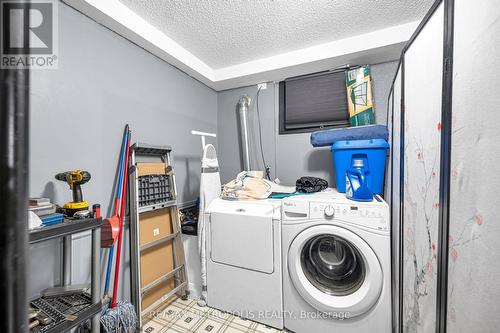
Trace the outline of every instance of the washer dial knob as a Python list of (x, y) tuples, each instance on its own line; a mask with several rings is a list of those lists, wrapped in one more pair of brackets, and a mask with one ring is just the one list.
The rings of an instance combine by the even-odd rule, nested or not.
[(330, 205), (326, 206), (324, 210), (324, 214), (326, 217), (330, 217), (330, 218), (334, 216), (334, 211), (335, 213), (334, 207)]

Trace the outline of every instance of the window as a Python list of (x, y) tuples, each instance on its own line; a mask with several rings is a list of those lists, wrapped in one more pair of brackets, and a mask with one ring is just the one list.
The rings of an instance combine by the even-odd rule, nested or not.
[(349, 120), (344, 70), (332, 72), (333, 71), (318, 73), (286, 79), (279, 84), (280, 134), (312, 132), (316, 130), (325, 128), (344, 127), (349, 125)]

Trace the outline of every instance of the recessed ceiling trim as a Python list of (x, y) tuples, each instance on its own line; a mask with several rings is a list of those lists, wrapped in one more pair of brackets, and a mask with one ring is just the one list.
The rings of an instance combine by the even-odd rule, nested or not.
[(254, 84), (265, 81), (276, 81), (286, 77), (298, 75), (313, 71), (325, 70), (348, 63), (354, 64), (360, 61), (373, 63), (393, 60), (397, 58), (403, 45), (409, 38), (418, 25), (418, 21), (408, 23), (387, 28), (290, 52), (280, 54), (214, 70), (200, 59), (156, 28), (118, 0), (63, 0), (63, 1), (96, 21), (112, 30), (212, 88), (219, 90)]
[(210, 86), (213, 84), (214, 73), (213, 69), (180, 45), (152, 25), (126, 6), (117, 0), (62, 0), (67, 4), (88, 16), (97, 22), (105, 26), (183, 71)]
[(407, 41), (418, 25), (418, 21), (396, 26), (352, 37), (322, 44), (307, 48), (302, 49), (244, 63), (219, 69), (215, 71), (215, 81), (220, 81), (230, 79), (241, 76), (249, 75), (281, 68), (337, 57), (348, 54), (374, 49)]

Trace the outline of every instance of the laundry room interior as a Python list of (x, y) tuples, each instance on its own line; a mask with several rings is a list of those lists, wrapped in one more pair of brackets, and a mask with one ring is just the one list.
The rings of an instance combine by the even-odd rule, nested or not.
[(500, 47), (500, 2), (492, 0), (381, 0), (377, 1), (229, 0), (1, 0), (0, 187), (2, 232), (0, 243), (2, 255), (0, 331), (10, 333), (103, 332), (318, 333), (323, 332), (358, 333), (497, 332), (500, 325), (500, 230), (497, 210), (500, 176), (494, 172), (500, 163)]

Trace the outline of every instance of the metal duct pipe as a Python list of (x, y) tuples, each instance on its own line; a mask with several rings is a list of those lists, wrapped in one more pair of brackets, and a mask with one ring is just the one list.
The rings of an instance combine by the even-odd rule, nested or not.
[(251, 99), (248, 95), (244, 95), (239, 99), (237, 106), (240, 118), (240, 125), (242, 150), (244, 169), (246, 171), (251, 171), (250, 164), (249, 139), (248, 126), (248, 115), (249, 107)]

